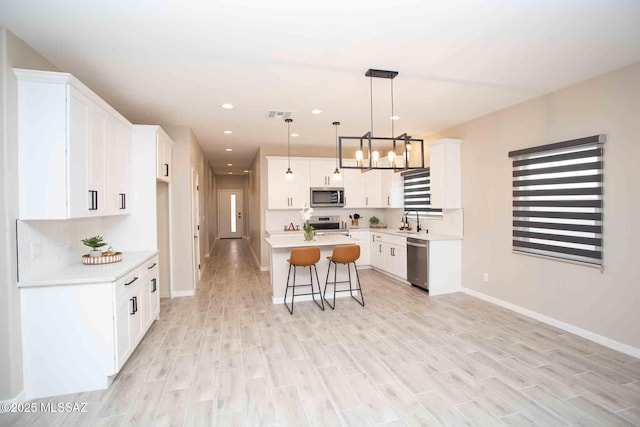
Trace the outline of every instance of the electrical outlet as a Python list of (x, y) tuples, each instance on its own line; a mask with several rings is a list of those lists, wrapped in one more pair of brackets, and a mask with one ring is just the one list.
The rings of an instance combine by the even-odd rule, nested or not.
[(486, 271), (484, 274), (483, 272), (483, 280), (484, 282), (488, 282), (489, 280), (489, 275)]

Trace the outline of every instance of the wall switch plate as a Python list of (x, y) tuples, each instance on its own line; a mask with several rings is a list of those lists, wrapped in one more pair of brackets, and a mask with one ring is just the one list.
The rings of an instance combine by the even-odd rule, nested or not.
[(488, 282), (489, 280), (489, 275), (486, 271), (484, 274), (483, 272), (483, 280), (484, 282)]
[(41, 256), (41, 245), (38, 243), (33, 243), (33, 241), (30, 245), (30, 251), (31, 259), (33, 259), (37, 258)]

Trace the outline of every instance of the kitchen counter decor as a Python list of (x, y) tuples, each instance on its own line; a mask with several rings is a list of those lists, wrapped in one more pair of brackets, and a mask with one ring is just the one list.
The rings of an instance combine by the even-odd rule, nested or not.
[(82, 263), (86, 265), (97, 265), (108, 264), (123, 261), (123, 254), (120, 252), (106, 252), (100, 256), (93, 256), (86, 254), (82, 256)]
[(304, 225), (303, 224), (304, 236), (304, 241), (312, 241), (314, 238), (314, 227), (309, 224), (309, 219), (310, 221), (313, 211), (312, 207), (307, 208), (306, 203), (301, 213)]

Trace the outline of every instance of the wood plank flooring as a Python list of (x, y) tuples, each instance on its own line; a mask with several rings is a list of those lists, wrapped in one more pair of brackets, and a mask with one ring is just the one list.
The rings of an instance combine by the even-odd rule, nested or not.
[(217, 242), (195, 297), (161, 301), (161, 319), (155, 323), (109, 389), (41, 400), (45, 402), (87, 402), (87, 413), (0, 414), (0, 426), (396, 426), (635, 426), (640, 425), (640, 361), (521, 315), (464, 294), (429, 297), (425, 292), (398, 283), (374, 271), (361, 271), (366, 308), (347, 298), (338, 300), (336, 310), (322, 311), (311, 302), (296, 304), (293, 316), (281, 305), (272, 306), (269, 276), (254, 267), (247, 240), (225, 240)]

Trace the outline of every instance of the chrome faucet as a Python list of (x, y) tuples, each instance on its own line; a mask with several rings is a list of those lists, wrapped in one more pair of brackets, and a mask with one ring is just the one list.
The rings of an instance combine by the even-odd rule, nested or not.
[(411, 212), (415, 212), (416, 214), (416, 221), (417, 223), (416, 228), (417, 232), (420, 232), (422, 230), (420, 226), (419, 218), (419, 214), (417, 210), (409, 210), (405, 212), (407, 214)]

